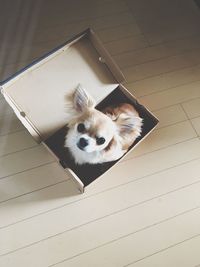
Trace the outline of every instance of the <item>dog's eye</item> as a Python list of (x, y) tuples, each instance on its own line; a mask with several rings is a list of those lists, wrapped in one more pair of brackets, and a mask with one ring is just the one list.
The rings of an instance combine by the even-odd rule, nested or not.
[(79, 123), (81, 124), (78, 124), (77, 128), (78, 132), (82, 133), (83, 132), (86, 130), (85, 125), (83, 123)]
[(97, 145), (101, 145), (105, 143), (105, 138), (103, 137), (98, 138), (98, 136), (96, 139)]

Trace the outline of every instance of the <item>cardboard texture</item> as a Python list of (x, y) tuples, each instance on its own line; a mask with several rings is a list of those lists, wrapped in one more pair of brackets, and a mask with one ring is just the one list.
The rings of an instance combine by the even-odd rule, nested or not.
[(85, 187), (103, 174), (118, 162), (118, 161), (92, 165), (86, 164), (78, 167), (71, 158), (67, 149), (63, 146), (65, 136), (67, 132), (67, 127), (66, 123), (67, 115), (65, 108), (65, 98), (68, 93), (76, 88), (79, 83), (91, 94), (98, 104), (96, 108), (100, 110), (109, 105), (125, 102), (132, 104), (143, 119), (144, 124), (141, 137), (136, 140), (129, 150), (129, 151), (149, 133), (154, 129), (158, 121), (144, 106), (140, 105), (134, 97), (121, 84), (124, 80), (123, 75), (95, 34), (90, 28), (86, 30), (42, 57), (17, 73), (5, 81), (1, 83), (1, 90), (5, 98), (14, 110), (16, 114), (37, 142), (42, 142), (57, 159), (63, 168), (68, 171), (78, 184), (80, 191), (83, 192)]

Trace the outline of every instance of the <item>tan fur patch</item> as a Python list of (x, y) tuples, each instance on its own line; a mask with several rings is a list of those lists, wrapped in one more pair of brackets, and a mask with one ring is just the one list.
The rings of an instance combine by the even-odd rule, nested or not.
[(135, 108), (131, 105), (127, 103), (123, 103), (118, 106), (114, 107), (115, 106), (109, 107), (108, 107), (102, 111), (105, 113), (107, 113), (112, 115), (117, 118), (120, 114), (125, 113), (125, 114), (130, 113), (135, 114), (133, 115), (138, 116), (138, 113)]
[[(84, 123), (88, 121), (92, 122), (90, 124), (90, 125), (89, 129), (86, 129), (85, 132), (86, 133), (90, 136), (95, 138), (98, 134), (99, 130), (103, 128), (105, 123), (105, 122), (102, 118), (98, 113), (98, 111), (96, 112), (95, 113), (89, 110), (88, 110), (82, 114), (82, 115), (72, 121), (71, 126), (76, 124), (77, 123)], [(91, 121), (91, 119), (94, 115), (94, 121)]]
[(116, 143), (115, 139), (113, 137), (107, 146), (104, 150), (106, 151), (104, 152), (107, 152), (112, 149), (112, 148)]
[(92, 137), (96, 137), (98, 132), (99, 132), (99, 129), (101, 129), (104, 123), (102, 120), (98, 120), (96, 124), (92, 125), (91, 126), (89, 130), (88, 131), (89, 135)]
[[(121, 141), (122, 149), (124, 150), (128, 150), (131, 145), (134, 141), (140, 134), (142, 125), (142, 119), (140, 118), (138, 113), (135, 108), (131, 105), (127, 103), (122, 103), (117, 106), (115, 106), (107, 107), (103, 112), (108, 116), (115, 122), (118, 127), (119, 131), (119, 135), (121, 136)], [(131, 125), (131, 118), (135, 118), (135, 120), (136, 124)], [(128, 123), (130, 120), (130, 128)]]

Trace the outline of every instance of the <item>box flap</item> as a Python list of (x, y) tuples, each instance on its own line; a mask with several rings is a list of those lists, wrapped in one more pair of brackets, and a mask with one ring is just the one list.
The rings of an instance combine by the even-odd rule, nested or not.
[(75, 88), (79, 83), (99, 102), (117, 87), (119, 82), (124, 80), (122, 74), (114, 62), (93, 32), (89, 29), (62, 45), (27, 67), (6, 81), (1, 85), (2, 91), (6, 99), (13, 108), (19, 118), (37, 141), (44, 140), (66, 124), (67, 115), (65, 111), (65, 98), (67, 93)]

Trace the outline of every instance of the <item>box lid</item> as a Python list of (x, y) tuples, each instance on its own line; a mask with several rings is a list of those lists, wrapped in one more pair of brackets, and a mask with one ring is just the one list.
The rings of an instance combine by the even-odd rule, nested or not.
[(16, 114), (35, 139), (39, 142), (44, 140), (66, 124), (67, 115), (65, 109), (65, 97), (68, 92), (76, 88), (79, 83), (91, 94), (98, 103), (115, 89), (124, 79), (123, 75), (95, 34), (90, 28), (86, 30), (42, 57), (3, 82), (1, 84), (2, 93), (14, 110)]

